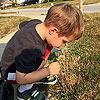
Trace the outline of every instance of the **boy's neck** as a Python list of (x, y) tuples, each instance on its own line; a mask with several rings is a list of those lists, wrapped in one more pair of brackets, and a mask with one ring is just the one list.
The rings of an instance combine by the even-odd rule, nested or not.
[(47, 28), (45, 27), (44, 23), (40, 23), (42, 24), (37, 24), (36, 26), (36, 30), (39, 35), (43, 41), (44, 40), (47, 38), (45, 37), (47, 32)]

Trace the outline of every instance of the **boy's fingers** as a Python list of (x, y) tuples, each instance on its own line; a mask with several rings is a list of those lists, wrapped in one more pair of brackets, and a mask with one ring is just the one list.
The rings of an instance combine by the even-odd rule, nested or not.
[(59, 65), (61, 65), (61, 63), (62, 62), (58, 61)]

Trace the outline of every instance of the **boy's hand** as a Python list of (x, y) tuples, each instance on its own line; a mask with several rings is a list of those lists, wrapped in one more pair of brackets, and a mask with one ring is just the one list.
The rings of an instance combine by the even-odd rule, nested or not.
[(47, 68), (48, 71), (50, 75), (55, 75), (59, 74), (60, 70), (60, 64), (58, 62), (54, 62), (50, 64), (49, 65)]

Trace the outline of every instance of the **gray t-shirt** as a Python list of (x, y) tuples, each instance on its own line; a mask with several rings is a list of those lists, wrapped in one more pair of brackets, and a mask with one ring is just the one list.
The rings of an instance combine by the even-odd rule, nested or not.
[(35, 28), (37, 24), (42, 23), (40, 20), (36, 19), (34, 20), (26, 21), (22, 23), (19, 25), (20, 29), (20, 30), (15, 33), (15, 34), (10, 40), (7, 44), (7, 45), (2, 56), (1, 63), (3, 73), (4, 72), (6, 72), (9, 67), (12, 71), (18, 70), (20, 72), (24, 73), (28, 73), (33, 71), (37, 69), (35, 65), (36, 65), (37, 61), (40, 58), (45, 54), (45, 52), (47, 45), (46, 41), (43, 41), (37, 32)]

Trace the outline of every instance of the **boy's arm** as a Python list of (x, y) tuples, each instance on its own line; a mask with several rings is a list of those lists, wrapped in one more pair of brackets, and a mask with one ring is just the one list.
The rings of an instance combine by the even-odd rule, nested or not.
[(49, 75), (55, 75), (59, 73), (60, 69), (60, 64), (58, 62), (55, 62), (51, 63), (48, 67), (44, 67), (36, 71), (30, 72), (32, 73), (22, 73), (18, 71), (16, 71), (16, 80), (18, 84), (29, 84), (40, 80), (44, 78)]
[(40, 80), (44, 78), (49, 75), (49, 71), (48, 73), (47, 68), (43, 68), (41, 69), (36, 71), (30, 72), (32, 73), (29, 73), (25, 74), (27, 73), (22, 73), (18, 71), (16, 71), (16, 80), (18, 84), (29, 84)]
[[(30, 73), (22, 73), (18, 71), (16, 71), (16, 79), (17, 83), (22, 84), (27, 84), (35, 82), (40, 80), (44, 78), (49, 75), (54, 75), (59, 73), (60, 67), (59, 63), (58, 62), (54, 62), (54, 63), (49, 65), (47, 68), (43, 68), (48, 58), (50, 52), (52, 48), (52, 46), (51, 48), (48, 44), (47, 47), (45, 55), (41, 58), (46, 59), (44, 60), (43, 61), (39, 67), (37, 71), (34, 71)], [(56, 70), (56, 67), (53, 66), (58, 66)]]
[[(16, 80), (17, 82), (20, 81), (20, 79), (26, 75), (26, 73), (22, 73), (16, 70)], [(41, 71), (46, 69), (42, 69), (46, 63), (46, 62), (49, 56), (49, 53), (48, 56), (42, 61), (41, 65), (39, 67), (37, 70), (39, 70), (42, 69)], [(32, 76), (34, 76), (34, 74), (36, 74), (35, 70), (34, 73), (29, 73), (32, 74)], [(45, 76), (45, 75), (42, 75), (43, 78), (49, 75), (47, 75)], [(40, 71), (37, 71), (37, 74), (39, 75), (38, 72), (40, 73)], [(18, 84), (23, 84), (22, 82)], [(26, 82), (24, 83), (25, 84)], [(17, 78), (18, 77), (18, 79)], [(30, 75), (31, 76), (31, 75)]]

